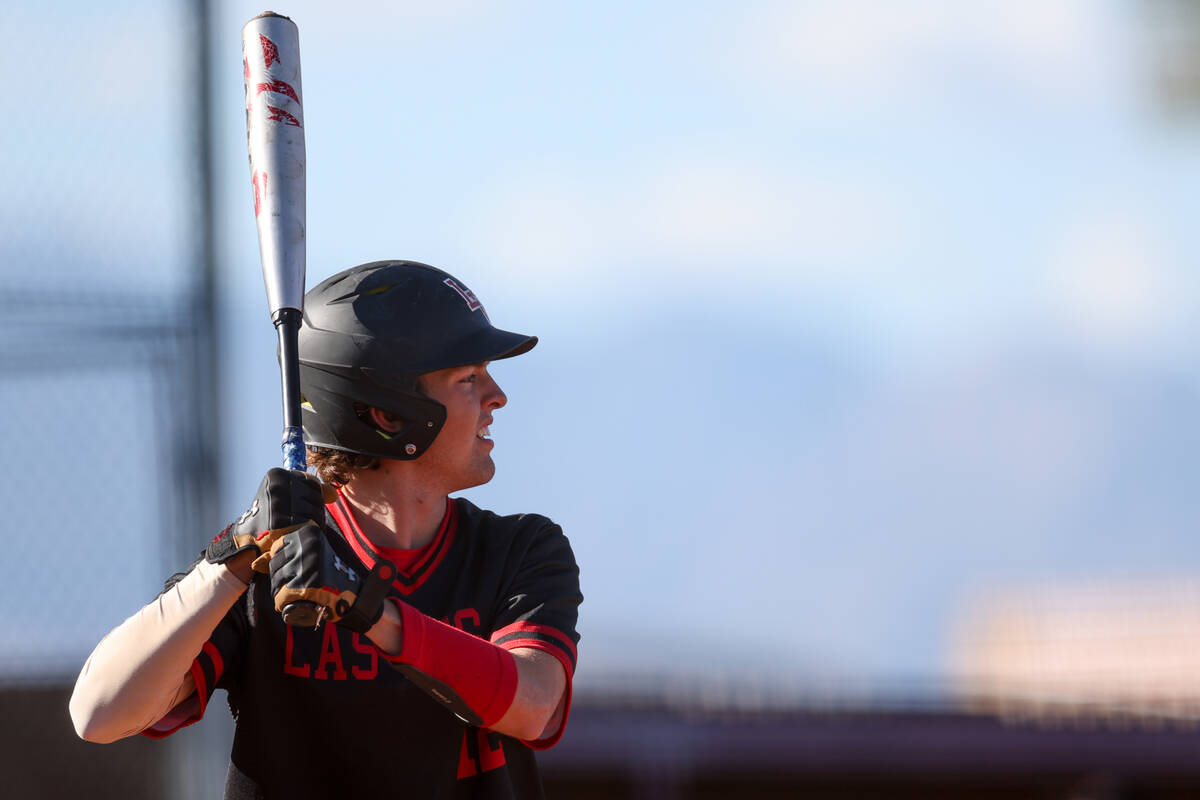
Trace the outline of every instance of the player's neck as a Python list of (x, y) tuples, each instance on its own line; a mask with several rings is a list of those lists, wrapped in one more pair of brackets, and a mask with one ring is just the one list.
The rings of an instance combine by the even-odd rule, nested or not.
[(343, 496), (351, 506), (364, 535), (376, 546), (409, 549), (424, 547), (435, 537), (445, 512), (447, 493), (438, 487), (422, 485), (403, 469), (396, 470), (397, 462), (385, 463), (379, 470), (360, 470), (342, 490)]

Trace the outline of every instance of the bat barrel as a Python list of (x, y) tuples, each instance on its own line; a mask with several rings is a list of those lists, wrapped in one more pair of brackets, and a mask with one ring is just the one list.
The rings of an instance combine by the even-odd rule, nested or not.
[(270, 313), (274, 315), (285, 308), (302, 309), (305, 282), (306, 196), (306, 162), (303, 102), (298, 29), (289, 18), (268, 12), (249, 21), (243, 29), (243, 58), (246, 95), (245, 101), (249, 160), (263, 274)]

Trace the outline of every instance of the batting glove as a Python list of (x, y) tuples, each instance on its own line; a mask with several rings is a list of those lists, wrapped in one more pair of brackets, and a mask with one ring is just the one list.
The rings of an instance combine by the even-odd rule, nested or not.
[(267, 472), (249, 508), (214, 539), (206, 550), (205, 559), (212, 563), (223, 563), (248, 550), (252, 550), (258, 554), (252, 565), (254, 570), (267, 574), (271, 545), (282, 536), (297, 529), (306, 522), (324, 520), (324, 506), (333, 488), (324, 486), (313, 476), (301, 471), (273, 468)]
[(276, 609), (281, 612), (289, 605), (301, 601), (309, 601), (318, 606), (317, 625), (323, 620), (332, 622), (363, 635), (382, 617), (384, 599), (396, 573), (394, 564), (380, 558), (373, 569), (367, 570), (357, 559), (334, 552), (320, 526), (310, 523), (281, 537), (273, 546), (269, 563), (271, 587)]

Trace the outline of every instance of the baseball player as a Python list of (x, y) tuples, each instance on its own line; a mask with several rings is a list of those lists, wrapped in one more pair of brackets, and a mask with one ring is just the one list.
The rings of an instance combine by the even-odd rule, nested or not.
[[(92, 653), (78, 678), (70, 708), (77, 732), (85, 739), (104, 742), (135, 734), (162, 737), (202, 718), (215, 687), (225, 688), (237, 724), (225, 794), (227, 798), (443, 797), (518, 798), (543, 796), (533, 750), (556, 744), (567, 721), (577, 642), (578, 570), (569, 544), (558, 525), (539, 515), (497, 516), (449, 493), (485, 483), (494, 475), (489, 425), (507, 398), (490, 374), (490, 363), (531, 350), (537, 339), (495, 328), (475, 295), (452, 275), (416, 262), (390, 261), (360, 265), (323, 281), (306, 295), (300, 350), (304, 429), (311, 463), (320, 477), (277, 468), (268, 472), (248, 510), (220, 534), (187, 572), (173, 576), (159, 597), (109, 634)], [(301, 627), (284, 623), (282, 609), (308, 611), (317, 625)]]

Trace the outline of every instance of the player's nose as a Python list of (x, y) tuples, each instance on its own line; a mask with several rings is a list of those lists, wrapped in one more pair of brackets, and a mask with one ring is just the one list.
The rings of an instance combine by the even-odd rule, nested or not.
[(487, 384), (483, 397), (485, 407), (489, 409), (499, 409), (507, 404), (507, 397), (493, 377), (488, 373), (486, 378)]

